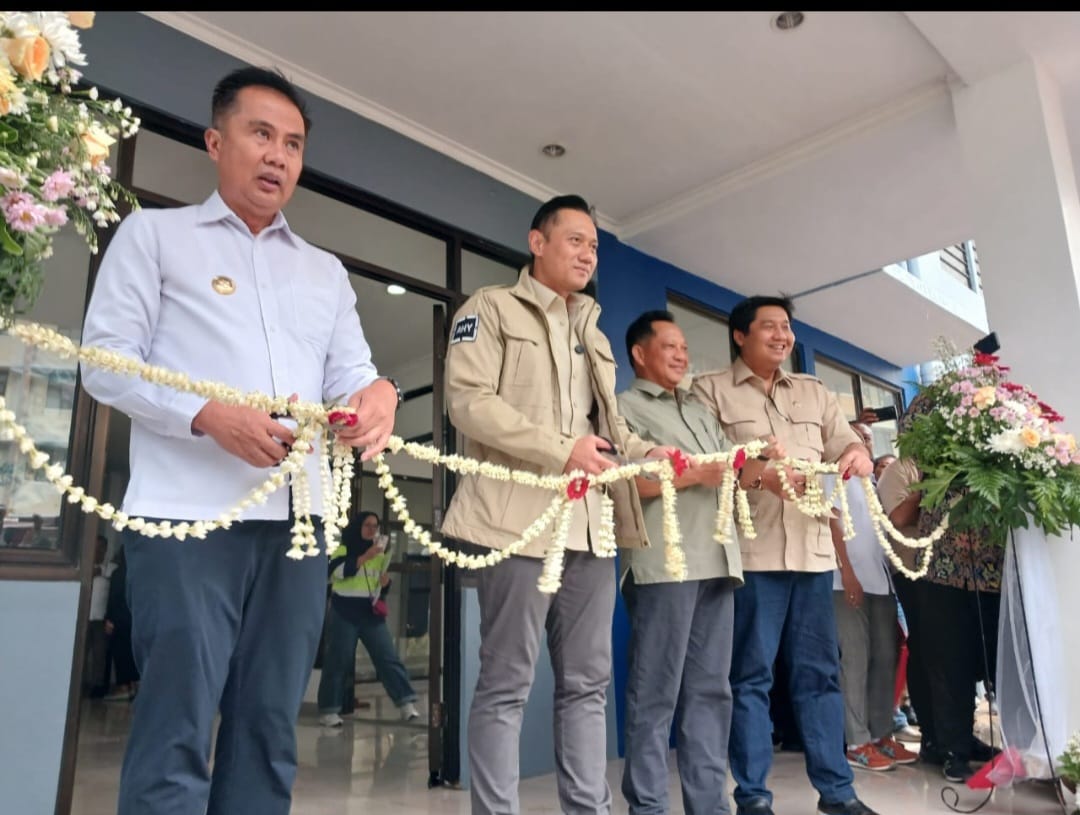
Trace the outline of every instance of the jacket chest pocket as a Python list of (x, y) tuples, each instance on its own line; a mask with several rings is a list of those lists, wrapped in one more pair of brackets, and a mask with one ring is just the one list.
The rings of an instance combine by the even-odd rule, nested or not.
[(542, 338), (522, 329), (504, 329), (504, 343), (503, 366), (500, 378), (500, 392), (508, 387), (516, 389), (527, 388), (534, 391), (543, 389), (537, 377), (546, 375), (550, 367), (548, 353)]

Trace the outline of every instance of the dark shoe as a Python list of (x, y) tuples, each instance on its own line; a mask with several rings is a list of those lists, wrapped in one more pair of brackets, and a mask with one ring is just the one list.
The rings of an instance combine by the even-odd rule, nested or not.
[(974, 775), (974, 771), (967, 760), (951, 753), (946, 755), (942, 770), (944, 778), (948, 781), (956, 783), (964, 783)]
[(766, 799), (762, 798), (757, 798), (742, 804), (737, 804), (736, 815), (774, 815), (770, 802)]
[(919, 750), (919, 761), (924, 764), (942, 766), (945, 761), (945, 755), (931, 742), (923, 741)]
[(829, 804), (820, 799), (817, 805), (818, 815), (878, 815), (876, 813), (857, 798), (853, 798), (845, 802)]
[(909, 726), (918, 726), (918, 720), (915, 712), (910, 704), (900, 705), (900, 710), (905, 716)]
[(970, 760), (978, 762), (988, 762), (1002, 752), (1000, 748), (989, 745), (977, 738), (973, 737), (970, 749)]

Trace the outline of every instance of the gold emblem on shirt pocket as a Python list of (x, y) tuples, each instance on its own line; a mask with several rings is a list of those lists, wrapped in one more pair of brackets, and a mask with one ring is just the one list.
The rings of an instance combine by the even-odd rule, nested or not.
[(233, 294), (236, 290), (236, 284), (234, 280), (226, 276), (220, 275), (213, 278), (211, 285), (215, 292), (225, 296)]

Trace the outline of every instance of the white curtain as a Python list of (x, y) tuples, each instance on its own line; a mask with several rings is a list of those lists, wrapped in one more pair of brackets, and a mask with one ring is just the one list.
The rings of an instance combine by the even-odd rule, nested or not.
[(988, 777), (997, 786), (1007, 786), (1024, 778), (1051, 778), (1051, 764), (1064, 750), (1067, 739), (1067, 688), (1061, 647), (1064, 641), (1059, 618), (1054, 575), (1049, 556), (1049, 546), (1076, 546), (1074, 542), (1050, 537), (1034, 526), (1015, 530), (1008, 544), (1002, 581), (997, 668), (997, 702), (1007, 760), (997, 762)]

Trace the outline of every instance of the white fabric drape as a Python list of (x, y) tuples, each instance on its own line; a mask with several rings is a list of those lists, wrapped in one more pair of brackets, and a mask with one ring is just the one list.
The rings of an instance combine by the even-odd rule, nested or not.
[(1051, 778), (1051, 764), (1064, 750), (1067, 739), (1067, 686), (1062, 652), (1063, 638), (1049, 548), (1056, 546), (1076, 546), (1076, 542), (1048, 536), (1036, 527), (1014, 530), (1008, 544), (1002, 581), (997, 668), (997, 702), (1006, 752), (1021, 761), (999, 761), (988, 775), (996, 786), (1007, 786), (1024, 778)]

